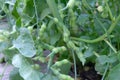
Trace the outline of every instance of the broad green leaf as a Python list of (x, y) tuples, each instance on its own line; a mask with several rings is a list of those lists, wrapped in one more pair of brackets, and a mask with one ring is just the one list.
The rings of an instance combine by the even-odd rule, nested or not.
[(113, 62), (117, 61), (117, 55), (115, 54), (113, 54), (109, 56), (105, 55), (101, 55), (101, 56), (97, 58), (97, 63), (99, 63), (103, 65), (107, 63), (115, 63)]
[(20, 34), (17, 39), (13, 41), (13, 46), (18, 49), (21, 54), (27, 57), (33, 57), (36, 53), (36, 51), (33, 40), (29, 31), (27, 28), (21, 28), (20, 30)]
[(109, 59), (108, 56), (104, 55), (102, 55), (96, 59), (99, 61), (97, 62), (103, 65), (107, 63)]
[(10, 73), (9, 78), (9, 80), (23, 80), (23, 79), (19, 74), (19, 69), (18, 68), (14, 68)]
[(117, 65), (111, 69), (106, 80), (120, 80), (120, 64)]
[(46, 75), (42, 78), (40, 79), (43, 80), (59, 80), (57, 77), (52, 74), (48, 74)]
[(3, 7), (5, 0), (0, 0), (0, 9)]
[(0, 52), (1, 52), (6, 49), (8, 48), (9, 44), (8, 42), (4, 41), (2, 42), (0, 42)]
[(87, 48), (86, 51), (84, 53), (84, 57), (87, 58), (92, 56), (93, 54), (93, 48), (89, 46), (88, 50)]
[(30, 65), (27, 61), (27, 59), (20, 54), (16, 54), (13, 58), (12, 60), (12, 64), (16, 67), (18, 68), (22, 68), (22, 67)]
[(107, 66), (107, 64), (101, 65), (103, 64), (97, 63), (95, 65), (95, 70), (99, 72), (99, 74), (103, 75), (104, 72)]
[(94, 7), (97, 0), (87, 0), (88, 4), (90, 4), (90, 6)]
[(18, 19), (20, 16), (17, 10), (18, 1), (16, 1), (13, 8), (12, 12), (12, 16), (13, 15), (15, 19)]
[(52, 30), (51, 29), (50, 36), (50, 44), (53, 45), (60, 39), (61, 35), (58, 33)]
[(40, 71), (34, 70), (30, 65), (28, 66), (24, 66), (21, 68), (19, 70), (20, 75), (25, 79), (23, 80), (42, 80), (40, 79), (44, 76), (43, 75)]
[(83, 14), (79, 15), (79, 16), (77, 20), (77, 22), (80, 26), (81, 25), (87, 24), (85, 23), (89, 20), (89, 16), (86, 14)]
[(77, 50), (76, 54), (79, 59), (82, 63), (82, 65), (84, 65), (86, 61), (85, 57), (81, 51), (78, 52)]
[[(33, 2), (34, 0), (25, 0), (25, 3), (24, 4), (26, 4), (25, 7), (23, 11), (25, 13), (28, 15), (32, 17), (33, 15), (35, 15), (35, 7)], [(35, 1), (36, 1), (36, 0)]]
[(47, 8), (43, 10), (41, 14), (41, 20), (43, 20), (50, 12), (49, 8)]
[(18, 54), (14, 56), (12, 60), (12, 64), (16, 67), (19, 68), (19, 73), (21, 77), (25, 80), (40, 80), (40, 79), (43, 75), (43, 74), (39, 72), (41, 71), (38, 71), (32, 68), (29, 60), (20, 54)]
[(3, 53), (5, 56), (6, 62), (7, 60), (10, 64), (11, 63), (13, 56), (19, 53), (18, 50), (14, 49), (9, 50), (11, 49), (7, 49), (3, 51)]

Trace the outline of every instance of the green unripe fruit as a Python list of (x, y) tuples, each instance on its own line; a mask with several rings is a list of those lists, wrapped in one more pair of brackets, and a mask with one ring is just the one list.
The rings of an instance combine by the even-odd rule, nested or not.
[(73, 49), (76, 50), (76, 48), (75, 44), (71, 41), (70, 40), (67, 44), (68, 47)]
[(32, 68), (36, 70), (39, 70), (40, 68), (41, 67), (37, 64), (34, 64), (33, 66), (32, 64)]
[(66, 32), (62, 35), (64, 36), (63, 40), (66, 42), (70, 41), (69, 40), (69, 34), (67, 34)]
[(98, 6), (97, 8), (98, 12), (103, 12), (103, 7), (102, 6)]
[(33, 30), (33, 26), (30, 26), (27, 28), (30, 32), (31, 34)]
[(63, 46), (61, 47), (53, 48), (52, 52), (53, 51), (55, 53), (57, 53), (61, 51), (61, 52), (66, 50), (67, 49)]
[(74, 6), (75, 2), (75, 0), (69, 0), (67, 4), (68, 9), (69, 8), (72, 8)]
[(54, 18), (55, 23), (58, 23), (58, 19), (56, 18)]
[(44, 33), (46, 29), (46, 24), (44, 22), (41, 26), (41, 29), (40, 27), (39, 32), (40, 38), (42, 38)]
[(7, 38), (3, 35), (0, 35), (0, 42), (7, 40), (5, 39)]

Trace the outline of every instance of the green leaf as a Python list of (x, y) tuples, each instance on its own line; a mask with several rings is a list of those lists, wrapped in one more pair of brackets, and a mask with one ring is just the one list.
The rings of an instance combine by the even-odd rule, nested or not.
[(84, 65), (86, 61), (86, 60), (82, 52), (81, 51), (77, 51), (76, 54), (79, 59), (82, 63), (82, 65)]
[[(58, 33), (52, 30), (50, 36), (50, 44), (53, 45), (59, 40), (61, 35)], [(55, 34), (56, 34), (56, 35), (55, 36)]]
[(28, 66), (23, 66), (23, 67), (19, 69), (20, 74), (24, 79), (25, 80), (41, 80), (41, 79), (43, 75), (40, 71), (34, 70), (30, 65)]
[(0, 42), (0, 52), (1, 52), (6, 49), (8, 48), (9, 44), (8, 42), (2, 41), (4, 42)]
[(12, 64), (16, 67), (19, 68), (19, 72), (20, 76), (24, 78), (24, 80), (40, 80), (41, 77), (42, 79), (43, 74), (39, 71), (34, 69), (33, 67), (32, 69), (30, 62), (32, 61), (30, 61), (26, 58), (20, 54), (18, 54), (14, 56), (12, 60)]
[(57, 77), (52, 74), (50, 74), (50, 73), (46, 75), (42, 78), (40, 79), (43, 80), (59, 80)]
[(3, 53), (5, 56), (6, 62), (7, 60), (10, 64), (14, 55), (19, 53), (18, 50), (14, 49), (10, 50), (11, 49), (7, 49), (3, 51)]
[(71, 66), (71, 64), (67, 59), (63, 59), (65, 60), (57, 61), (53, 66), (52, 64), (52, 68), (57, 69), (61, 70), (60, 71), (60, 73), (64, 74), (68, 74), (70, 70)]
[(79, 25), (83, 25), (89, 20), (89, 16), (86, 14), (83, 14), (79, 15), (79, 16), (77, 20), (77, 22)]
[(93, 55), (93, 49), (94, 48), (90, 47), (84, 52), (84, 57), (87, 58)]
[(102, 55), (96, 59), (99, 61), (97, 62), (103, 65), (107, 63), (109, 59), (108, 56), (104, 55)]
[(17, 39), (13, 41), (13, 46), (18, 49), (21, 54), (27, 57), (33, 57), (36, 53), (36, 51), (33, 40), (28, 29), (26, 28), (21, 28), (20, 30), (20, 34)]
[(111, 69), (108, 75), (107, 80), (120, 80), (120, 64), (117, 65), (113, 68)]
[(50, 12), (49, 8), (47, 8), (43, 10), (41, 14), (41, 20), (43, 20)]
[(99, 74), (103, 75), (104, 72), (107, 66), (107, 64), (105, 64), (103, 65), (96, 62), (95, 66), (95, 70), (99, 72)]
[(9, 80), (23, 80), (23, 78), (21, 77), (19, 73), (19, 69), (18, 68), (14, 68), (10, 73), (9, 78)]
[(20, 54), (16, 54), (13, 58), (12, 60), (12, 64), (16, 67), (18, 68), (22, 68), (22, 67), (30, 65), (27, 61), (27, 59)]
[(90, 6), (94, 7), (97, 0), (87, 0), (88, 4), (90, 4)]
[(24, 9), (23, 12), (32, 17), (34, 14), (35, 16), (35, 10), (34, 6), (35, 8), (33, 1), (34, 0), (26, 0), (24, 4), (26, 4)]

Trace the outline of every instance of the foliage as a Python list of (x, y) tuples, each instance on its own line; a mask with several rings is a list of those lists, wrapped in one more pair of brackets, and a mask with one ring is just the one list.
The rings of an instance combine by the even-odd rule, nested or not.
[[(17, 79), (18, 80), (60, 80), (73, 80), (73, 78), (68, 75), (70, 68), (72, 64), (70, 63), (74, 63), (75, 73), (75, 80), (76, 80), (77, 73), (76, 68), (76, 64), (82, 64), (81, 67), (90, 62), (94, 62), (96, 71), (103, 76), (101, 80), (119, 80), (120, 58), (119, 60), (120, 54), (119, 52), (120, 48), (120, 38), (119, 34), (120, 28), (120, 9), (119, 0), (0, 0), (0, 19), (6, 16), (10, 27), (8, 30), (0, 30), (0, 52), (4, 53), (6, 60), (10, 63), (12, 63), (15, 68), (15, 70), (11, 72), (10, 79), (11, 80)], [(35, 63), (35, 61), (39, 61), (48, 64), (46, 73), (42, 73), (40, 67), (41, 65)], [(50, 53), (46, 57), (44, 51), (49, 49)], [(57, 60), (53, 59), (57, 57)], [(4, 12), (6, 14), (1, 14)]]

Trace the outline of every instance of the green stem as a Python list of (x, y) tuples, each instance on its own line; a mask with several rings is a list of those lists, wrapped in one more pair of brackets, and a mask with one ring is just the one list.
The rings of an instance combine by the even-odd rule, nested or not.
[(49, 58), (47, 69), (48, 71), (48, 73), (53, 62), (54, 54), (53, 52), (49, 54), (53, 54), (53, 55), (50, 56), (50, 60)]
[(39, 32), (38, 26), (40, 26), (38, 24), (39, 22), (37, 9), (36, 2), (37, 1), (33, 0), (34, 5), (35, 9), (36, 22), (37, 26), (37, 36)]
[(74, 37), (71, 37), (71, 39), (79, 41), (81, 41), (89, 43), (94, 43), (104, 40), (107, 36), (108, 35), (112, 32), (120, 19), (120, 14), (116, 19), (111, 25), (110, 27), (106, 32), (106, 33), (101, 36), (97, 38), (92, 40), (88, 40)]
[(77, 80), (77, 73), (76, 64), (76, 60), (75, 55), (73, 50), (72, 49), (72, 54), (74, 63), (74, 67), (75, 75), (75, 80)]
[(91, 8), (87, 2), (86, 0), (82, 0), (82, 3), (86, 9), (90, 9), (91, 11)]
[(62, 18), (60, 17), (59, 12), (57, 6), (55, 2), (55, 0), (46, 0), (49, 7), (51, 11), (52, 12), (54, 17), (56, 18), (61, 22), (62, 22)]
[(93, 14), (95, 18), (98, 22), (101, 27), (102, 27), (105, 32), (107, 31), (102, 22), (99, 20), (95, 14)]
[(101, 80), (104, 80), (105, 77), (109, 67), (109, 63), (108, 62), (104, 72)]
[(117, 53), (116, 49), (112, 46), (110, 42), (105, 39), (104, 40), (110, 47), (115, 53)]
[(95, 52), (93, 52), (96, 57), (100, 57), (100, 55), (94, 51)]
[(106, 3), (106, 4), (110, 17), (112, 21), (114, 21), (114, 17), (113, 16), (110, 8), (107, 2)]

